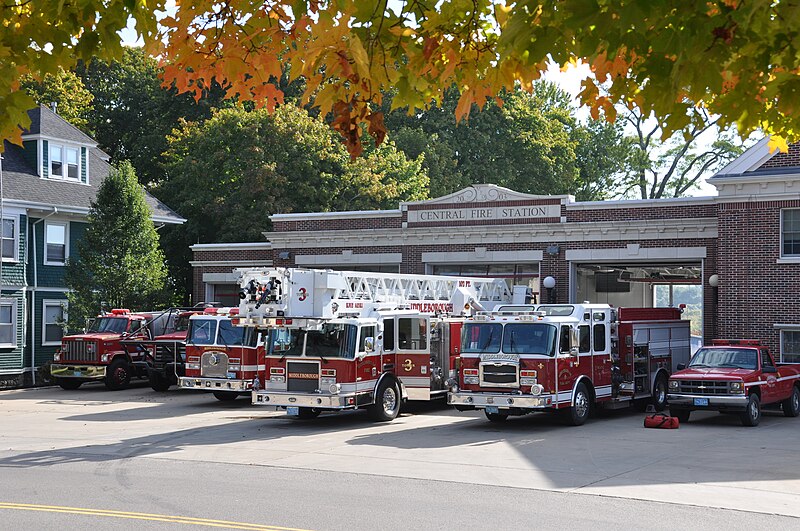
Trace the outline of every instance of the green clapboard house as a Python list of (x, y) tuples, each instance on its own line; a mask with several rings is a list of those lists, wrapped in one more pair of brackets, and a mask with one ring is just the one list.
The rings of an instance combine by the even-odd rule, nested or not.
[[(87, 226), (86, 218), (103, 178), (109, 174), (108, 155), (98, 148), (95, 141), (64, 120), (46, 106), (40, 106), (29, 111), (32, 126), (23, 134), (23, 147), (5, 142), (1, 160), (2, 226), (0, 238), (2, 288), (0, 292), (0, 388), (36, 384), (39, 378), (37, 369), (52, 358), (63, 333), (61, 324), (68, 309), (64, 273), (66, 260), (72, 255)], [(148, 193), (147, 198), (155, 225), (184, 223), (184, 219)]]

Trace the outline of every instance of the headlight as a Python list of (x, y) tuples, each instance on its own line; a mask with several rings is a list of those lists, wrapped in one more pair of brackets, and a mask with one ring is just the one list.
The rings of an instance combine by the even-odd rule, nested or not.
[(527, 378), (521, 378), (520, 381), (520, 385), (525, 386), (532, 386), (536, 384), (538, 379), (534, 378), (530, 378), (526, 377)]
[(467, 385), (475, 385), (479, 384), (479, 377), (477, 376), (464, 376), (464, 384)]
[(57, 352), (54, 354), (53, 361), (57, 362), (60, 361), (61, 355), (61, 353), (59, 352)]
[(744, 390), (744, 386), (743, 382), (730, 382), (730, 392), (733, 393), (742, 393)]
[(680, 388), (680, 384), (678, 380), (669, 380), (668, 385), (669, 389), (672, 390), (677, 390)]
[(101, 362), (106, 363), (108, 362), (111, 356), (111, 354), (106, 353), (108, 354), (103, 354), (101, 357)]
[(332, 394), (337, 394), (339, 393), (341, 389), (341, 385), (337, 383), (336, 383), (329, 385), (329, 392)]

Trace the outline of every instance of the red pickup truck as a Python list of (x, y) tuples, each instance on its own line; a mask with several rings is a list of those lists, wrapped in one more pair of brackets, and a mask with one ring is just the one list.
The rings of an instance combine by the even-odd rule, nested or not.
[(762, 406), (780, 406), (787, 417), (797, 417), (800, 413), (800, 364), (776, 364), (767, 348), (757, 340), (714, 340), (711, 345), (700, 348), (692, 358), (688, 366), (677, 365), (678, 371), (672, 374), (668, 382), (667, 399), (671, 414), (684, 423), (688, 422), (691, 411), (708, 410), (739, 414), (744, 426), (756, 426), (760, 422)]

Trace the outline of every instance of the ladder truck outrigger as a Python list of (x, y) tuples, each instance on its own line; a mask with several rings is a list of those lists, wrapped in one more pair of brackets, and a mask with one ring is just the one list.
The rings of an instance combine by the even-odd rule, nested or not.
[(652, 403), (658, 411), (666, 405), (668, 377), (682, 364), (688, 363), (690, 355), (690, 322), (681, 318), (681, 308), (615, 308), (607, 304), (573, 304), (526, 306), (500, 306), (495, 311), (479, 313), (463, 327), (458, 379), (449, 381), (448, 403), (460, 411), (483, 409), (489, 421), (505, 421), (507, 417), (539, 411), (562, 411), (571, 425), (583, 425), (594, 407), (617, 408)]
[(447, 393), (446, 381), (455, 375), (454, 359), (459, 355), (461, 328), (466, 318), (475, 311), (491, 309), (494, 305), (524, 300), (529, 290), (524, 287), (509, 288), (504, 280), (496, 279), (285, 268), (237, 270), (241, 284), (238, 325), (259, 328), (265, 336), (264, 362), (259, 362), (259, 374), (253, 383), (252, 404), (286, 408), (288, 414), (308, 419), (316, 417), (323, 411), (366, 409), (372, 418), (379, 421), (390, 421), (398, 415), (402, 401), (444, 398)]

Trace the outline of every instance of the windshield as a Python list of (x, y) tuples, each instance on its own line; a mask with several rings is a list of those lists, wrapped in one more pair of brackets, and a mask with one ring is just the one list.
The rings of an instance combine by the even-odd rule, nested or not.
[[(269, 353), (274, 355), (287, 356), (298, 356), (353, 359), (355, 355), (357, 330), (356, 325), (335, 324), (327, 323), (322, 326), (321, 330), (301, 330), (275, 329), (271, 331)], [(305, 354), (303, 349), (305, 344)]]
[(126, 331), (128, 323), (128, 318), (123, 318), (101, 317), (94, 320), (88, 331), (89, 332), (106, 332), (120, 334)]
[(502, 325), (497, 323), (466, 323), (464, 327), (462, 347), (462, 353), (476, 353), (487, 352), (494, 353), (499, 352), (501, 343), (502, 331)]
[(549, 324), (537, 323), (526, 323), (524, 324), (506, 324), (503, 336), (503, 352), (509, 353), (526, 354), (536, 354), (553, 356), (557, 328)]
[(537, 308), (537, 311), (544, 312), (548, 316), (570, 316), (574, 310), (574, 306), (570, 305), (542, 305)]
[(212, 345), (216, 336), (217, 324), (217, 320), (213, 319), (196, 319), (190, 321), (190, 329), (188, 335), (187, 343), (199, 345)]
[(689, 368), (735, 368), (756, 370), (757, 366), (757, 350), (748, 348), (701, 348), (697, 352), (689, 364)]
[(219, 334), (218, 343), (227, 346), (239, 346), (243, 345), (244, 334), (245, 328), (234, 326), (230, 320), (221, 320), (219, 323)]

